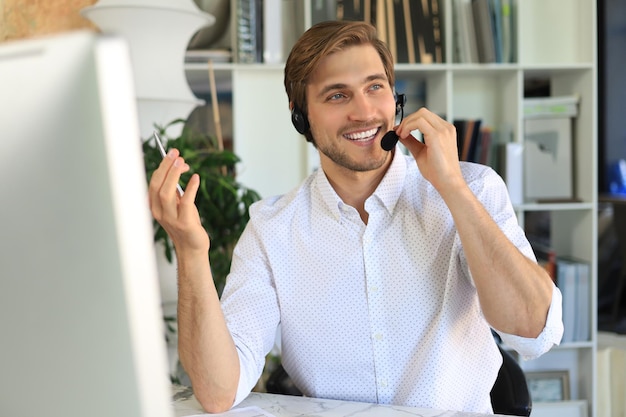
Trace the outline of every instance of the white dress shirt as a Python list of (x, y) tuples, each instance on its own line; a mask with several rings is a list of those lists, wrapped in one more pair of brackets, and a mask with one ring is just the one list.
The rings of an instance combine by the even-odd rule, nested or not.
[[(343, 203), (320, 170), (307, 178), (300, 187), (283, 196), (265, 199), (252, 207), (250, 220), (235, 250), (231, 270), (222, 299), (222, 307), (240, 357), (241, 375), (235, 405), (244, 399), (258, 380), (280, 324), (283, 366), (301, 391), (307, 396), (487, 413), (491, 412), (490, 393), (502, 361), (489, 327), (482, 314), (476, 291), (451, 214), (436, 190), (421, 175), (413, 159), (396, 151), (392, 164), (375, 192), (364, 204), (370, 218), (365, 226), (356, 209)], [(518, 223), (503, 182), (493, 170), (485, 166), (462, 162), (462, 171), (469, 186), (510, 240), (527, 256), (534, 259), (533, 252)], [(504, 342), (527, 358), (539, 356), (560, 342), (563, 327), (561, 319), (561, 295), (555, 286), (546, 326), (536, 340), (501, 333)]]

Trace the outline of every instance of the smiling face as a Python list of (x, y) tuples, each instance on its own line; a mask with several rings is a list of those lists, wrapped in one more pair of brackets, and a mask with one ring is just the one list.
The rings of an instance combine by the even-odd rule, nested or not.
[(380, 147), (381, 137), (395, 125), (395, 99), (380, 56), (372, 45), (366, 44), (351, 47), (329, 55), (322, 59), (310, 78), (306, 88), (308, 115), (312, 135), (320, 154), (321, 164), (325, 171), (341, 169), (359, 172), (376, 170), (384, 166), (391, 154)]

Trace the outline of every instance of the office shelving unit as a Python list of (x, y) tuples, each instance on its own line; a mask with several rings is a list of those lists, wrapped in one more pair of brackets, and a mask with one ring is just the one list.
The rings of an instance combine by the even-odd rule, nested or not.
[[(597, 97), (596, 2), (592, 0), (515, 0), (513, 14), (515, 59), (514, 63), (467, 64), (454, 62), (453, 0), (440, 0), (440, 12), (443, 18), (445, 57), (443, 64), (397, 64), (396, 69), (397, 85), (410, 89), (407, 110), (412, 106), (424, 105), (451, 121), (458, 118), (481, 118), (483, 123), (498, 129), (506, 126), (508, 141), (523, 142), (524, 132), (523, 104), (525, 83), (538, 79), (549, 81), (551, 96), (576, 95), (580, 98), (578, 115), (573, 122), (573, 168), (575, 201), (554, 203), (525, 202), (514, 207), (522, 225), (527, 214), (540, 211), (549, 213), (551, 245), (557, 253), (582, 259), (591, 265), (589, 304), (590, 340), (563, 344), (535, 361), (521, 361), (522, 367), (529, 371), (564, 369), (569, 371), (572, 400), (587, 401), (589, 416), (595, 416), (597, 276)], [(296, 132), (291, 124), (287, 99), (283, 85), (283, 65), (216, 63), (214, 67), (218, 78), (232, 90), (233, 130), (234, 151), (243, 159), (239, 169), (239, 179), (265, 196), (282, 193), (296, 186), (315, 166), (315, 158), (311, 158), (312, 147)], [(209, 85), (206, 64), (186, 64), (187, 75), (194, 92), (206, 92)], [(305, 0), (296, 27), (306, 28), (311, 25), (312, 0)], [(231, 10), (236, 10), (237, 0), (232, 0)]]

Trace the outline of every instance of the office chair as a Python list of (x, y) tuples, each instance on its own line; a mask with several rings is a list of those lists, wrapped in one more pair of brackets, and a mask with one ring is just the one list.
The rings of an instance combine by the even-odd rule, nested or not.
[[(494, 413), (499, 414), (521, 416), (529, 417), (532, 407), (532, 402), (524, 373), (513, 356), (498, 345), (498, 347), (503, 358), (503, 362), (494, 385), (491, 392), (491, 401)], [(266, 391), (269, 393), (293, 395), (297, 396), (302, 395), (280, 363), (277, 368), (271, 373), (266, 383)]]
[(302, 395), (301, 391), (297, 388), (293, 382), (290, 377), (284, 369), (281, 363), (279, 363), (276, 369), (272, 371), (266, 382), (266, 390), (268, 393), (289, 395), (298, 396)]
[(503, 363), (500, 369), (496, 380), (490, 394), (493, 411), (497, 414), (511, 415), (528, 417), (532, 409), (532, 401), (524, 373), (515, 358), (498, 344), (498, 347), (503, 358)]

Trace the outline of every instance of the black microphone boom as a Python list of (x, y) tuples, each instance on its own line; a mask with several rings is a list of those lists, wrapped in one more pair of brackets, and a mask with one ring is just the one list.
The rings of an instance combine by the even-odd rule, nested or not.
[[(393, 149), (397, 143), (399, 138), (395, 131), (391, 130), (386, 133), (381, 140), (381, 146), (385, 151), (389, 151)], [(404, 106), (406, 102), (406, 94), (396, 94), (396, 116), (399, 112), (401, 115), (400, 121), (402, 121), (404, 114)]]

